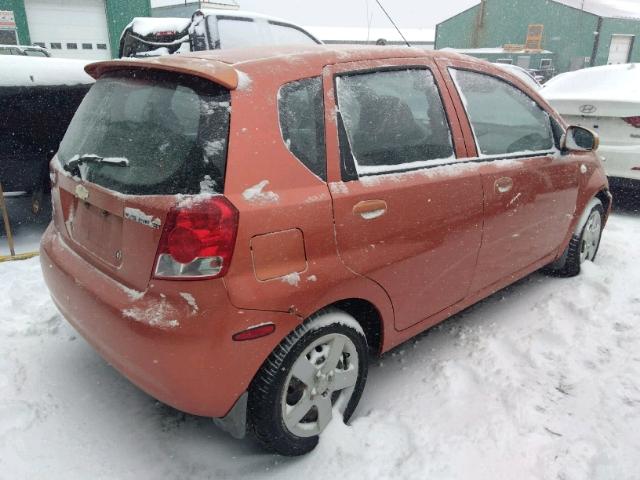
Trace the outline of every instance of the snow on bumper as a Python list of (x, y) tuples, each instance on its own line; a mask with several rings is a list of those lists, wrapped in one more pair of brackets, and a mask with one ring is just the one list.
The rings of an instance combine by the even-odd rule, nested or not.
[[(223, 282), (219, 280), (187, 285), (179, 282), (153, 281), (146, 292), (138, 294), (98, 271), (66, 245), (54, 226), (50, 225), (43, 237), (41, 245), (41, 264), (44, 278), (55, 304), (72, 326), (111, 364), (131, 381), (153, 397), (180, 410), (193, 414), (214, 417), (224, 417), (248, 387), (252, 379), (266, 358), (285, 335), (299, 323), (299, 319), (288, 313), (239, 310), (230, 304)], [(234, 333), (263, 322), (272, 322), (277, 326), (275, 334), (248, 342), (234, 342), (231, 337)], [(176, 292), (180, 288), (200, 291), (194, 297), (197, 307)]]

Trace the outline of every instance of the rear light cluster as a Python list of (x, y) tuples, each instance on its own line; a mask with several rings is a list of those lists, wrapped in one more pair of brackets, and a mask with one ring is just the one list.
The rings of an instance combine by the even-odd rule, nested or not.
[(624, 121), (629, 124), (636, 128), (640, 128), (640, 116), (632, 116), (634, 117), (629, 117), (623, 118)]
[(236, 208), (223, 196), (216, 196), (201, 202), (194, 203), (186, 207), (174, 207), (169, 211), (161, 237), (156, 257), (155, 278), (194, 279), (221, 277), (225, 275), (229, 267), (233, 253), (238, 226), (239, 214)]

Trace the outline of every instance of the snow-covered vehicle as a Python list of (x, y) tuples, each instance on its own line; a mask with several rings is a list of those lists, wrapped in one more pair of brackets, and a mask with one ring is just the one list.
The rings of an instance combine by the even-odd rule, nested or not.
[(137, 17), (124, 29), (121, 37), (119, 53), (119, 57), (147, 57), (183, 52), (270, 45), (307, 45), (320, 44), (321, 42), (303, 28), (285, 20), (252, 12), (209, 9), (195, 11), (191, 18), (159, 18)]
[(45, 57), (49, 57), (51, 56), (47, 49), (39, 46), (9, 45), (0, 45), (0, 55), (17, 55), (22, 56)]
[(45, 280), (59, 311), (114, 367), (155, 398), (180, 410), (210, 418), (237, 437), (252, 434), (266, 450), (297, 456), (313, 449), (332, 418), (349, 421), (364, 389), (370, 352), (384, 353), (448, 317), (544, 266), (562, 276), (577, 275), (583, 263), (594, 259), (611, 204), (606, 177), (595, 153), (598, 137), (583, 127), (568, 126), (535, 91), (486, 62), (452, 53), (403, 48), (314, 46), (218, 50), (178, 56), (93, 63), (86, 70), (98, 80), (79, 108), (51, 164), (53, 221), (42, 238), (40, 259)]
[(32, 211), (39, 213), (42, 194), (49, 189), (48, 163), (57, 149), (70, 121), (94, 80), (84, 72), (85, 61), (53, 58), (37, 58), (25, 56), (0, 56), (0, 179), (6, 192), (25, 192), (32, 195)]
[(553, 107), (571, 124), (581, 125), (595, 130), (601, 138), (599, 150), (606, 172), (612, 185), (640, 188), (640, 63), (596, 67), (565, 73), (550, 80), (540, 92)]

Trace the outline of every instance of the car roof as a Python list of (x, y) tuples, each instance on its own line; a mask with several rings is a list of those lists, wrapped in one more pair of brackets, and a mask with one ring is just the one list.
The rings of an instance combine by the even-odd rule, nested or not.
[(307, 67), (316, 68), (319, 72), (325, 65), (368, 60), (380, 60), (394, 58), (463, 58), (470, 62), (484, 63), (479, 60), (452, 52), (435, 51), (416, 48), (385, 46), (342, 46), (310, 45), (308, 46), (270, 46), (235, 49), (220, 49), (136, 59), (123, 59), (98, 62), (87, 65), (86, 70), (92, 77), (97, 78), (107, 71), (127, 69), (155, 69), (195, 75), (218, 83), (230, 89), (236, 89), (240, 81), (239, 68), (241, 72), (250, 73), (255, 69), (264, 68), (266, 63), (275, 72), (279, 67), (288, 68), (300, 61)]
[(15, 48), (23, 50), (32, 50), (47, 51), (47, 49), (36, 45), (22, 45), (4, 44), (0, 44), (0, 48)]

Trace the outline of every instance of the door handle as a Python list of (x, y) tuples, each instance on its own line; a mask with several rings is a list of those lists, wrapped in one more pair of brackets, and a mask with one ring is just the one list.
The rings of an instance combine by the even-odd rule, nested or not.
[(354, 206), (352, 211), (354, 215), (359, 215), (363, 218), (367, 220), (371, 220), (379, 217), (385, 214), (387, 209), (387, 205), (385, 201), (381, 200), (368, 200), (359, 202)]
[(497, 193), (502, 194), (509, 192), (513, 187), (513, 182), (512, 178), (508, 177), (501, 177), (495, 181), (495, 189)]

